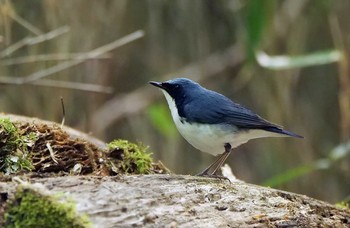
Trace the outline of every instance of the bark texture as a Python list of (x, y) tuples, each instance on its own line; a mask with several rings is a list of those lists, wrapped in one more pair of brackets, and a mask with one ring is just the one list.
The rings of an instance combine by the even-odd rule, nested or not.
[[(189, 176), (173, 175), (129, 175), (127, 176), (104, 177), (90, 176), (74, 176), (43, 178), (34, 178), (29, 181), (33, 183), (42, 183), (52, 194), (65, 191), (77, 204), (77, 210), (81, 213), (87, 213), (95, 227), (239, 227), (350, 227), (350, 211), (337, 208), (329, 204), (305, 196), (249, 184), (240, 181), (230, 182), (226, 180), (219, 180)], [(6, 193), (10, 195), (15, 191), (15, 183), (10, 181), (0, 183), (0, 192), (3, 196)]]

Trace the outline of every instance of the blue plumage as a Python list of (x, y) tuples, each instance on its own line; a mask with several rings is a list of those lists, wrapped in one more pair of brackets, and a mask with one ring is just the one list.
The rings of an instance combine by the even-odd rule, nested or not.
[(166, 89), (165, 90), (174, 98), (178, 111), (179, 116), (189, 123), (216, 124), (224, 124), (233, 125), (240, 129), (258, 129), (300, 138), (302, 137), (294, 133), (284, 130), (279, 126), (271, 123), (250, 110), (234, 102), (223, 95), (211, 90), (205, 89), (197, 83), (185, 78), (177, 78), (163, 83)]
[[(296, 134), (285, 130), (281, 127), (264, 119), (252, 111), (238, 104), (221, 94), (204, 88), (194, 81), (184, 78), (178, 78), (161, 83), (157, 82), (150, 82), (150, 84), (160, 88), (164, 94), (168, 103), (175, 124), (182, 136), (192, 145), (199, 150), (215, 155), (225, 151), (217, 160), (199, 175), (211, 176), (215, 177), (218, 170), (226, 160), (232, 149), (246, 142), (251, 139), (266, 137), (287, 136), (302, 138), (302, 136)], [(214, 172), (208, 173), (212, 168)]]

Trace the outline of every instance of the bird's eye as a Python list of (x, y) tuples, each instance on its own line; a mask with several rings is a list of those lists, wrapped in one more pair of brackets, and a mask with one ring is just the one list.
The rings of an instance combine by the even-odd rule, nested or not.
[(175, 88), (179, 88), (180, 86), (179, 85), (175, 85)]

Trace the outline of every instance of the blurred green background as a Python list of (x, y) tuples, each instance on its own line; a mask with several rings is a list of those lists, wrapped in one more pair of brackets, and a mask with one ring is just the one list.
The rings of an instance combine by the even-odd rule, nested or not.
[(106, 0), (93, 1), (79, 0), (0, 0), (0, 111), (29, 116), (60, 122), (63, 116), (59, 97), (63, 96), (66, 112), (66, 125), (74, 127), (107, 141), (117, 138), (139, 141), (150, 146), (155, 158), (159, 159), (175, 173), (188, 174), (198, 173), (213, 161), (214, 157), (200, 152), (191, 146), (179, 135), (172, 122), (166, 102), (161, 93), (146, 83), (150, 80), (164, 80), (176, 77), (192, 78), (208, 88), (215, 90), (252, 109), (265, 118), (305, 137), (301, 140), (292, 138), (275, 138), (254, 140), (236, 149), (227, 161), (238, 178), (250, 183), (261, 184), (307, 195), (334, 203), (346, 199), (350, 193), (350, 57), (350, 1), (311, 0), (254, 0), (209, 1), (191, 0), (168, 1)]

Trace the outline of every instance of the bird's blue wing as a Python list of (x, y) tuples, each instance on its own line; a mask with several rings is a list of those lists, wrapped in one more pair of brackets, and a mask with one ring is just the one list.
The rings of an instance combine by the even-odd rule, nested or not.
[(253, 128), (253, 127), (269, 125), (270, 123), (263, 119), (253, 112), (249, 110), (238, 104), (234, 103), (230, 100), (223, 99), (218, 102), (217, 98), (214, 100), (206, 100), (205, 105), (198, 105), (194, 102), (190, 102), (184, 106), (184, 113), (187, 118), (187, 121), (192, 122), (200, 123), (217, 124), (230, 124), (242, 128), (242, 127)]
[[(184, 112), (187, 121), (191, 122), (213, 124), (226, 124), (233, 125), (240, 129), (259, 129), (268, 131), (287, 135), (295, 137), (300, 137), (300, 136), (291, 132), (284, 130), (279, 126), (269, 122), (258, 115), (252, 111), (240, 105), (235, 103), (226, 97), (222, 95), (215, 92), (211, 91), (213, 93), (208, 93), (204, 96), (198, 97), (184, 106), (183, 112)], [(202, 102), (197, 99), (205, 99), (205, 102)], [(203, 103), (207, 105), (198, 105), (198, 102)]]

